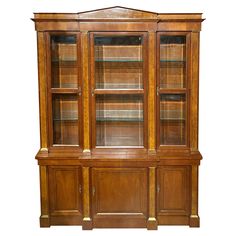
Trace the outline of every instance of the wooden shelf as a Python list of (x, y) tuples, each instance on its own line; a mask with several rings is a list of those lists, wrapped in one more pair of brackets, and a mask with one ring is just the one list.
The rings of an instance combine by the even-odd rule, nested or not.
[(163, 63), (186, 63), (186, 60), (170, 60), (172, 59), (168, 60), (164, 60), (160, 59), (160, 62)]
[(51, 88), (51, 93), (58, 94), (77, 94), (79, 91), (79, 89), (77, 88)]
[(143, 60), (129, 59), (96, 59), (95, 62), (128, 62), (126, 63), (131, 62), (143, 62)]
[(122, 118), (118, 117), (120, 118), (96, 118), (96, 122), (141, 122), (145, 121), (143, 119), (133, 118)]
[(185, 88), (160, 88), (159, 91), (160, 94), (185, 94), (187, 91), (187, 89)]
[(61, 119), (57, 118), (59, 119), (55, 118), (54, 117), (53, 121), (64, 122), (68, 122), (66, 121), (70, 122), (74, 122), (78, 121), (78, 118), (69, 118)]
[(69, 65), (78, 63), (77, 62), (77, 60), (75, 59), (71, 59), (67, 58), (69, 59), (53, 59), (50, 61), (54, 64), (59, 65), (57, 64), (62, 65), (67, 65), (68, 64)]
[(94, 94), (144, 94), (144, 90), (142, 89), (94, 89)]

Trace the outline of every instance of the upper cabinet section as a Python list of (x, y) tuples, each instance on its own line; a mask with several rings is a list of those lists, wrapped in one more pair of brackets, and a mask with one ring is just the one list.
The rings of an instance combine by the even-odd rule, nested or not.
[(192, 151), (198, 150), (198, 91), (199, 31), (201, 30), (202, 14), (198, 13), (157, 13), (122, 7), (113, 7), (77, 13), (35, 13), (33, 20), (37, 29), (40, 99), (41, 148), (49, 151), (68, 150), (74, 150), (99, 153), (110, 149), (130, 153), (153, 153), (160, 150), (164, 152), (168, 149)]
[[(161, 14), (153, 12), (134, 9), (117, 6), (114, 7), (106, 8), (83, 12), (75, 13), (35, 13), (33, 19), (36, 23), (36, 30), (39, 31), (62, 30), (89, 31), (95, 30), (104, 31), (104, 26), (94, 23), (97, 22), (102, 22), (106, 21), (106, 27), (105, 31), (116, 31), (114, 30), (123, 31), (161, 31), (165, 29), (165, 31), (173, 31), (171, 30), (180, 31), (201, 31), (202, 13), (185, 13), (181, 14), (171, 13), (173, 14), (165, 13), (161, 13)], [(118, 25), (113, 22), (121, 22), (123, 23)], [(173, 22), (178, 22), (178, 25), (173, 24)], [(141, 24), (140, 22), (146, 22)]]

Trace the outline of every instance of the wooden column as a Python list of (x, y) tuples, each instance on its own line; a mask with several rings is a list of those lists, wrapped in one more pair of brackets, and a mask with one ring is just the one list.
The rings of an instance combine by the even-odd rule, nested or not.
[[(191, 80), (190, 83), (191, 87), (190, 88), (190, 128), (190, 147), (192, 152), (198, 151), (198, 100), (199, 94), (198, 96), (199, 90), (199, 32), (191, 32), (191, 57), (192, 61), (190, 75)], [(189, 225), (191, 227), (199, 227), (200, 221), (198, 214), (198, 165), (192, 165), (191, 176), (191, 211)]]
[(156, 32), (149, 32), (148, 37), (148, 76), (149, 80), (148, 81), (148, 149), (150, 153), (151, 153), (155, 152), (156, 144), (156, 136), (155, 115), (155, 109), (156, 91), (155, 84), (156, 84), (155, 80), (156, 76)]
[(198, 215), (198, 167), (197, 165), (193, 165), (192, 167), (191, 176), (192, 181), (191, 190), (191, 210), (189, 226), (192, 227), (199, 227), (200, 225), (200, 219)]
[(147, 229), (150, 230), (156, 230), (157, 228), (156, 210), (156, 167), (149, 167), (149, 203), (149, 213), (147, 223)]
[(91, 213), (90, 204), (90, 190), (89, 192), (90, 180), (89, 167), (82, 167), (83, 183), (83, 218), (82, 227), (84, 230), (88, 230), (92, 229), (93, 226), (92, 225)]
[(48, 138), (47, 117), (47, 89), (46, 84), (47, 86), (46, 67), (46, 56), (45, 41), (44, 32), (37, 32), (37, 36), (38, 54), (38, 70), (39, 90), (39, 95), (40, 115), (40, 143), (41, 151), (48, 151)]
[(198, 100), (199, 80), (199, 32), (192, 32), (191, 35), (191, 57), (192, 61), (190, 73), (190, 128), (190, 145), (191, 151), (198, 151)]
[(83, 139), (84, 143), (83, 144), (84, 152), (90, 152), (90, 137), (89, 118), (90, 117), (89, 110), (89, 58), (88, 33), (89, 32), (85, 31), (81, 33), (81, 54), (82, 66), (81, 64), (82, 72), (82, 94), (83, 120)]
[(48, 171), (47, 166), (40, 166), (40, 183), (41, 201), (41, 210), (40, 223), (40, 227), (50, 227), (49, 209), (49, 202), (48, 185)]

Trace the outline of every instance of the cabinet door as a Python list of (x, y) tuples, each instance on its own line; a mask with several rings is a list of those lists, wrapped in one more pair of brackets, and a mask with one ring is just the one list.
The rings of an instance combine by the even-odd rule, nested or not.
[(132, 217), (137, 218), (146, 219), (147, 209), (147, 170), (144, 168), (93, 168), (92, 175), (93, 214), (95, 219), (106, 217), (124, 217)]
[(52, 166), (49, 169), (49, 184), (50, 212), (52, 216), (80, 216), (81, 214), (81, 171), (79, 167)]
[(189, 35), (185, 33), (159, 33), (157, 38), (158, 46), (158, 66), (157, 64), (158, 72), (157, 89), (158, 93), (157, 100), (157, 119), (158, 136), (157, 143), (161, 148), (165, 148), (165, 146), (173, 146), (184, 147), (188, 146), (188, 97), (189, 85), (188, 81), (189, 73), (189, 59), (190, 55), (189, 46)]
[(161, 215), (165, 214), (184, 215), (188, 215), (189, 211), (189, 203), (190, 205), (189, 198), (190, 193), (189, 184), (189, 166), (165, 166), (158, 168), (158, 183), (159, 181), (158, 190), (159, 190), (158, 195), (158, 214)]
[(53, 33), (48, 34), (48, 88), (49, 108), (49, 124), (50, 144), (54, 147), (66, 146), (73, 147), (78, 147), (81, 143), (80, 133), (81, 119), (81, 92), (80, 69), (80, 59), (78, 51), (79, 51), (80, 39), (79, 34), (73, 33)]
[(124, 32), (120, 33), (95, 33), (91, 34), (91, 78), (92, 100), (93, 105), (92, 114), (93, 135), (92, 137), (93, 147), (115, 147), (142, 148), (146, 146), (146, 137), (145, 130), (146, 124), (145, 120), (146, 116), (146, 91), (147, 77), (146, 68), (147, 64), (146, 55), (146, 34), (142, 33), (133, 33)]

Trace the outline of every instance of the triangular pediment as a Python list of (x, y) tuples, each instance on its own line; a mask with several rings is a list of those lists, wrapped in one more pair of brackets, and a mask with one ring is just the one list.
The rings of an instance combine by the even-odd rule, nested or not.
[(100, 9), (89, 11), (83, 12), (79, 12), (78, 14), (78, 18), (81, 19), (154, 19), (152, 20), (157, 19), (157, 13), (146, 11), (129, 8), (119, 6), (116, 6), (112, 7)]

